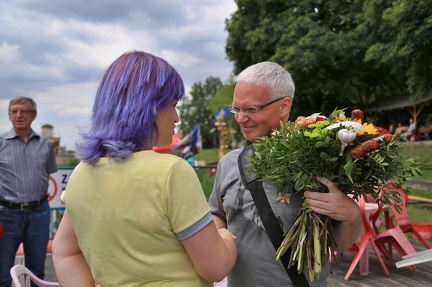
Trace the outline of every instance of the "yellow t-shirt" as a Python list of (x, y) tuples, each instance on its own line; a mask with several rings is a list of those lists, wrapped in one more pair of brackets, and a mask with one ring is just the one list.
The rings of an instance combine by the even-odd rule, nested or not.
[(92, 271), (93, 276), (98, 285), (103, 287), (150, 286), (173, 286), (177, 287), (212, 286), (197, 274), (188, 255), (176, 234), (190, 227), (209, 213), (209, 208), (200, 183), (194, 170), (184, 159), (168, 154), (161, 154), (151, 151), (136, 152), (124, 161), (117, 161), (107, 158), (102, 158), (96, 163), (92, 165), (81, 163), (74, 170), (62, 195), (62, 199), (69, 214), (82, 251)]

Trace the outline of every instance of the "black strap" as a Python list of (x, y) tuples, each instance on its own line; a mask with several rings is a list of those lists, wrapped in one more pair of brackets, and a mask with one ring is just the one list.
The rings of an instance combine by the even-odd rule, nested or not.
[[(283, 231), (271, 207), (262, 185), (262, 181), (256, 180), (255, 175), (248, 172), (247, 170), (251, 163), (243, 156), (249, 156), (253, 154), (254, 150), (253, 144), (252, 144), (245, 147), (239, 156), (238, 161), (241, 178), (246, 188), (250, 191), (260, 217), (268, 235), (276, 251), (278, 249), (284, 237)], [(295, 265), (290, 268), (285, 268), (289, 277), (290, 277), (292, 284), (296, 287), (309, 287), (309, 283), (303, 273), (304, 272), (298, 273)], [(282, 262), (285, 267), (288, 266), (289, 260), (289, 255), (291, 252), (291, 248), (289, 248), (284, 255), (280, 257)]]

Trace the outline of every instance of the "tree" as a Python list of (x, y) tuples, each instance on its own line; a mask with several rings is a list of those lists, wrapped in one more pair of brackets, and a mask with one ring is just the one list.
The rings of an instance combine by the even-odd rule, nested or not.
[(214, 147), (212, 137), (213, 139), (212, 130), (214, 126), (215, 115), (209, 107), (209, 99), (222, 87), (222, 83), (220, 79), (216, 77), (208, 77), (204, 84), (200, 82), (193, 84), (191, 89), (190, 96), (184, 97), (179, 107), (180, 121), (179, 130), (185, 135), (192, 131), (197, 124), (200, 124), (201, 130), (202, 143), (204, 148), (210, 148)]
[[(209, 101), (210, 108), (214, 114), (223, 109), (232, 103), (235, 84), (233, 77), (231, 76), (228, 80), (212, 97)], [(240, 127), (235, 120), (233, 114), (230, 114), (230, 116), (223, 120), (227, 125), (227, 129), (230, 131), (228, 135), (228, 143), (236, 145), (240, 142), (244, 141), (241, 131)]]
[(365, 60), (369, 63), (373, 63), (379, 68), (383, 67), (388, 68), (391, 74), (406, 86), (407, 92), (417, 98), (425, 95), (431, 90), (432, 76), (432, 3), (430, 0), (398, 0), (396, 1), (382, 1), (387, 5), (379, 5), (381, 1), (367, 1), (364, 8), (363, 21), (364, 31), (368, 31), (369, 36), (376, 40), (371, 44), (366, 53)]
[[(226, 46), (227, 57), (233, 61), (236, 74), (251, 64), (267, 60), (278, 62), (292, 73), (297, 88), (292, 114), (293, 119), (300, 114), (307, 115), (318, 111), (328, 114), (335, 108), (352, 108), (361, 107), (380, 99), (408, 93), (422, 95), (431, 88), (431, 53), (430, 44), (432, 37), (431, 29), (430, 0), (411, 1), (407, 0), (366, 0), (352, 1), (330, 0), (325, 1), (309, 0), (237, 0), (238, 9), (226, 23), (226, 28), (229, 34)], [(413, 39), (420, 34), (421, 38)]]

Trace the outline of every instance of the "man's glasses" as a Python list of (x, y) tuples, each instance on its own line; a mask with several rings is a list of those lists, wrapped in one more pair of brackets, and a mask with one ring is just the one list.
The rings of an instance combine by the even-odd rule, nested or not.
[(16, 115), (19, 113), (26, 115), (31, 114), (29, 113), (33, 113), (36, 111), (34, 110), (9, 110), (9, 114)]
[(244, 114), (248, 115), (252, 114), (256, 114), (260, 111), (267, 106), (284, 99), (284, 97), (282, 97), (274, 100), (268, 103), (258, 107), (245, 107), (241, 108), (233, 105), (229, 105), (228, 107), (231, 113), (238, 114), (241, 110)]

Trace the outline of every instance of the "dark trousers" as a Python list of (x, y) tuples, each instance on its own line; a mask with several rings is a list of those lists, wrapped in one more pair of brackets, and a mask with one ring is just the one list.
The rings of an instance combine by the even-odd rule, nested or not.
[(22, 210), (0, 206), (0, 220), (2, 223), (4, 231), (4, 237), (0, 237), (0, 287), (11, 287), (11, 281), (10, 270), (14, 264), (16, 253), (20, 243), (23, 243), (25, 255), (25, 266), (39, 278), (44, 279), (44, 275), (47, 245), (49, 240), (50, 220), (50, 210), (48, 201), (40, 206), (30, 210)]

